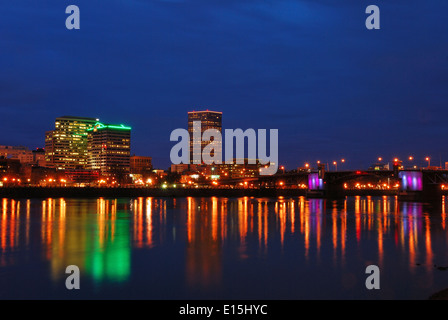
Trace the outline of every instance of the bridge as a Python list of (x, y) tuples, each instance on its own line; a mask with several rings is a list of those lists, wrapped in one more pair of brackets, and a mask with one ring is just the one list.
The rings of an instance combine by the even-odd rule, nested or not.
[(230, 182), (235, 184), (248, 183), (254, 185), (259, 188), (297, 188), (306, 189), (306, 195), (310, 198), (339, 198), (347, 196), (353, 189), (353, 182), (366, 181), (372, 182), (377, 185), (384, 186), (385, 194), (393, 194), (397, 195), (399, 200), (408, 201), (427, 201), (440, 200), (442, 195), (448, 191), (448, 170), (412, 169), (400, 169), (395, 165), (392, 170), (361, 170), (339, 171), (325, 171), (325, 166), (319, 166), (319, 169), (279, 173), (271, 176), (260, 176), (247, 179), (241, 178)]

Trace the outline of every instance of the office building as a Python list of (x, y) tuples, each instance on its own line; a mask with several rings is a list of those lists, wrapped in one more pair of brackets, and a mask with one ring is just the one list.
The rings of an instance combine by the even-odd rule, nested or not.
[(151, 172), (152, 168), (152, 159), (151, 157), (143, 156), (135, 156), (135, 155), (130, 157), (130, 169), (131, 173), (138, 174), (146, 174)]
[(104, 124), (97, 122), (92, 129), (88, 129), (88, 139), (89, 169), (94, 170), (98, 170), (102, 175), (111, 176), (121, 176), (126, 173), (130, 173), (130, 146), (131, 128), (123, 125), (118, 125)]
[(188, 131), (190, 135), (190, 163), (194, 163), (193, 160), (195, 156), (202, 159), (202, 151), (210, 142), (201, 140), (201, 154), (197, 156), (194, 152), (193, 145), (194, 128), (193, 124), (196, 120), (201, 122), (201, 128), (200, 137), (207, 129), (215, 129), (222, 133), (222, 112), (220, 112), (205, 110), (207, 111), (196, 111), (188, 112)]
[(87, 130), (92, 128), (99, 119), (68, 116), (64, 116), (55, 119), (55, 129), (51, 131), (46, 131), (45, 144), (45, 155), (47, 166), (59, 170), (85, 169), (88, 163), (87, 142)]

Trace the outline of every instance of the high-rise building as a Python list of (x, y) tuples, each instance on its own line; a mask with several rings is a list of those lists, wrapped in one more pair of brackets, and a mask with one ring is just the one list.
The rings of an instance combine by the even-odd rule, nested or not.
[(93, 170), (98, 170), (104, 175), (116, 176), (121, 175), (130, 171), (130, 144), (131, 128), (123, 125), (118, 125), (104, 124), (97, 122), (92, 129), (88, 129), (88, 141), (89, 163), (89, 168)]
[(45, 155), (47, 166), (61, 170), (82, 169), (86, 168), (88, 163), (87, 142), (87, 130), (92, 128), (99, 119), (82, 117), (64, 116), (55, 119), (55, 129), (51, 131), (46, 131), (45, 144)]
[[(207, 111), (196, 111), (188, 112), (188, 131), (190, 135), (190, 163), (194, 163), (193, 160), (195, 155), (193, 145), (193, 141), (194, 127), (193, 122), (197, 121), (201, 121), (201, 137), (205, 130), (211, 129), (215, 129), (222, 133), (222, 112), (220, 112), (205, 110)], [(202, 151), (210, 142), (201, 140), (201, 154), (202, 156)], [(197, 158), (201, 155), (196, 155)]]

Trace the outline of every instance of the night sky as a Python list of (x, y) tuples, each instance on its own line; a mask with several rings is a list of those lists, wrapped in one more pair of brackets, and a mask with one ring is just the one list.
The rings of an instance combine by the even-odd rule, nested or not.
[[(53, 129), (55, 117), (66, 115), (96, 117), (107, 123), (121, 123), (132, 126), (132, 153), (153, 157), (155, 167), (166, 169), (170, 164), (169, 153), (174, 143), (169, 141), (171, 130), (187, 127), (187, 111), (208, 109), (223, 112), (223, 128), (279, 129), (279, 159), (289, 170), (317, 160), (328, 162), (345, 158), (347, 168), (366, 168), (380, 156), (386, 158), (415, 156), (418, 164), (425, 164), (424, 157), (431, 156), (431, 164), (437, 165), (448, 160), (448, 0), (413, 1), (409, 0), (295, 0), (87, 0), (10, 0), (0, 2), (0, 145), (23, 145), (33, 148), (44, 146), (45, 131)], [(381, 30), (366, 30), (366, 6), (375, 3), (381, 10)], [(81, 30), (67, 30), (65, 7), (78, 4), (81, 12)]]

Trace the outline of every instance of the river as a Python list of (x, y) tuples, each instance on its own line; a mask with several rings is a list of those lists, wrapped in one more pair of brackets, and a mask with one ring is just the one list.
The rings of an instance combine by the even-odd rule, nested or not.
[[(434, 205), (396, 201), (395, 197), (351, 197), (337, 201), (299, 197), (257, 198), (248, 197), (238, 198), (211, 197), (205, 198), (96, 198), (0, 199), (0, 299), (259, 299), (276, 300), (313, 299), (426, 299), (436, 292), (448, 288), (448, 238), (445, 199)], [(80, 290), (66, 289), (66, 268), (70, 265), (78, 266), (80, 274)], [(369, 264), (378, 266), (380, 289), (366, 289), (366, 268)]]

